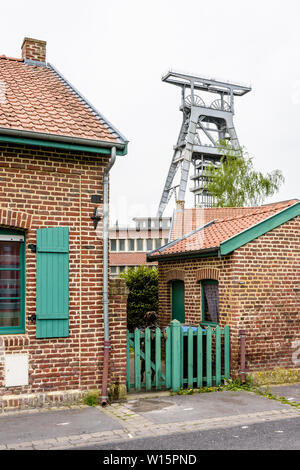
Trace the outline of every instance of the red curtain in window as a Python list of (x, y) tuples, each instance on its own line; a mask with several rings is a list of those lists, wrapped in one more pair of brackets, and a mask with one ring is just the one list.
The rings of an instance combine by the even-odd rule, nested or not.
[(6, 241), (4, 242), (0, 242), (0, 268), (10, 269), (11, 268), (19, 268), (20, 260), (20, 247), (19, 243), (15, 242), (10, 242)]
[(209, 321), (218, 323), (219, 317), (219, 302), (218, 289), (218, 285), (216, 284), (205, 284), (204, 287), (204, 293), (206, 300), (208, 309), (207, 316), (209, 317)]
[(20, 321), (20, 299), (19, 301), (20, 293), (20, 244), (17, 242), (1, 241), (0, 244), (0, 327), (18, 326)]

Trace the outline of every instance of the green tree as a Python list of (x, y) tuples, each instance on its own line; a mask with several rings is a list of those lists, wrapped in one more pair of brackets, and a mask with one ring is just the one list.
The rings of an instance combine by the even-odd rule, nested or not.
[(156, 269), (152, 269), (147, 266), (139, 266), (136, 270), (130, 269), (126, 272), (122, 273), (120, 277), (125, 278), (129, 292), (127, 304), (127, 326), (129, 330), (131, 330), (137, 327), (142, 327), (144, 324), (144, 316), (147, 311), (158, 311), (158, 273)]
[(253, 160), (244, 150), (236, 150), (231, 147), (225, 142), (220, 142), (219, 149), (222, 154), (221, 163), (219, 167), (215, 167), (213, 164), (209, 164), (204, 173), (207, 179), (205, 188), (214, 198), (214, 207), (231, 207), (256, 206), (263, 203), (266, 198), (275, 194), (279, 189), (284, 180), (282, 172), (278, 170), (265, 174), (255, 170), (253, 164)]

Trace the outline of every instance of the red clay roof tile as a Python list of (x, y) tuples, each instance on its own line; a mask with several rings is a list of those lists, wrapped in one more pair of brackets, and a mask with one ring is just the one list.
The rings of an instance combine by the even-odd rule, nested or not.
[[(220, 210), (219, 213), (223, 218), (217, 218), (212, 223), (201, 230), (191, 233), (187, 232), (187, 234), (184, 238), (176, 240), (172, 244), (161, 251), (157, 250), (149, 256), (161, 256), (202, 250), (219, 247), (222, 242), (260, 222), (290, 206), (298, 202), (297, 198), (292, 200), (263, 206), (248, 208), (225, 208), (229, 211)], [(191, 230), (195, 230), (201, 227), (207, 223), (205, 216), (202, 216), (202, 223)], [(186, 211), (181, 211), (181, 217), (186, 213), (189, 209), (184, 210)], [(176, 223), (180, 224), (180, 216)], [(226, 211), (229, 216), (224, 218)], [(231, 213), (228, 209), (234, 209)], [(191, 213), (188, 216), (190, 219)], [(235, 213), (239, 215), (234, 216)]]
[(0, 55), (0, 82), (3, 96), (0, 100), (0, 128), (50, 134), (60, 136), (111, 142), (125, 142), (122, 135), (89, 105), (58, 73), (51, 65), (33, 65), (25, 62), (21, 59), (12, 59)]

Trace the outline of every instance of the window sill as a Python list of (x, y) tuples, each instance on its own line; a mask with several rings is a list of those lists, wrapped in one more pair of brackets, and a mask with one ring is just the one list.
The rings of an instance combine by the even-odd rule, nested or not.
[(4, 336), (5, 335), (25, 335), (25, 329), (23, 328), (2, 328), (1, 326), (0, 331), (0, 337)]
[(217, 322), (201, 322), (200, 325), (202, 326), (206, 326), (215, 327), (219, 325), (219, 323)]

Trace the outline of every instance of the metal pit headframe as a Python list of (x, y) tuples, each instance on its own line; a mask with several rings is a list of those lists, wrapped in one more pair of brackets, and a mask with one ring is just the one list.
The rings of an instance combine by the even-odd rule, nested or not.
[[(183, 114), (183, 119), (173, 156), (161, 198), (157, 215), (161, 217), (173, 193), (175, 193), (176, 201), (184, 201), (187, 183), (189, 176), (191, 162), (194, 168), (194, 172), (190, 179), (194, 182), (190, 190), (194, 193), (195, 207), (210, 207), (212, 203), (212, 197), (205, 189), (205, 179), (203, 172), (210, 161), (215, 165), (219, 165), (222, 155), (217, 143), (226, 140), (233, 149), (241, 149), (233, 123), (234, 107), (234, 97), (243, 95), (251, 91), (251, 87), (232, 83), (169, 71), (166, 75), (162, 76), (162, 81), (181, 87), (181, 103), (180, 110)], [(180, 167), (181, 169), (180, 185), (173, 187), (173, 180)], [(204, 100), (202, 91), (207, 93)]]

